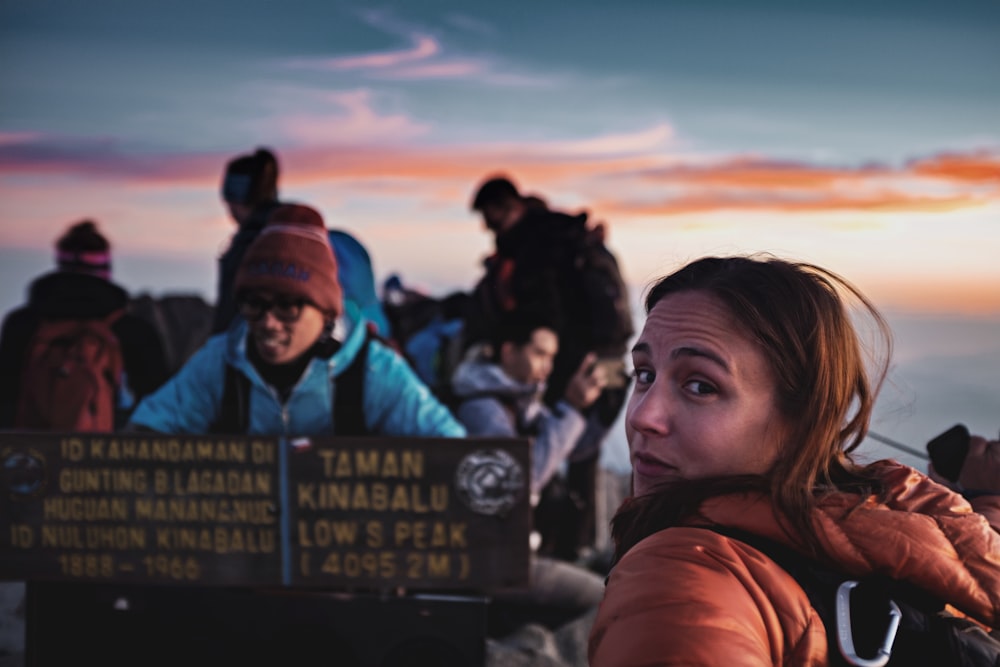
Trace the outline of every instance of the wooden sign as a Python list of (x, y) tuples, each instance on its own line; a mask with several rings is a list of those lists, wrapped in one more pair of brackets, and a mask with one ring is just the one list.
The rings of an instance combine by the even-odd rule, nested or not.
[(483, 590), (516, 586), (527, 580), (529, 519), (527, 446), (525, 442), (467, 439), (420, 440), (355, 438), (309, 440), (291, 443), (288, 456), (290, 548), (289, 581), (296, 586), (382, 587), (387, 584), (420, 588), (452, 587)]
[(0, 579), (50, 580), (224, 586), (285, 586), (364, 590), (397, 587), (424, 589), (479, 590), (525, 586), (528, 578), (529, 464), (528, 441), (501, 439), (319, 438), (290, 439), (218, 436), (170, 436), (150, 434), (56, 434), (0, 432)]

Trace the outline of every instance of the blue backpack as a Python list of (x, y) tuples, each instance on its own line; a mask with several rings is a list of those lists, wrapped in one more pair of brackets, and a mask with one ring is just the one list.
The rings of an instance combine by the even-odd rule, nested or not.
[(388, 338), (390, 334), (390, 327), (380, 300), (376, 292), (374, 274), (369, 254), (363, 245), (352, 235), (344, 230), (330, 229), (327, 234), (338, 264), (338, 279), (344, 292), (344, 298), (354, 303), (368, 321), (374, 324), (379, 335)]
[(418, 376), (431, 390), (440, 401), (450, 408), (453, 404), (451, 381), (452, 375), (462, 357), (466, 347), (466, 316), (470, 296), (462, 292), (455, 292), (443, 298), (436, 298), (405, 286), (399, 276), (395, 274), (387, 279), (384, 286), (385, 299), (384, 306), (390, 325), (391, 339)]

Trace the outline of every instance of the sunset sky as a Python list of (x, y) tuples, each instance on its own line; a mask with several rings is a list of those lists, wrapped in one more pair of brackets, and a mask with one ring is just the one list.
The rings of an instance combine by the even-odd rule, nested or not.
[[(113, 242), (115, 279), (136, 293), (195, 293), (214, 300), (216, 261), (234, 231), (217, 194), (223, 168), (228, 159), (266, 145), (280, 155), (282, 198), (317, 206), (330, 226), (349, 228), (368, 246), (380, 281), (392, 271), (435, 294), (472, 286), (492, 241), (467, 206), (478, 182), (499, 171), (559, 209), (588, 211), (606, 227), (636, 301), (652, 279), (704, 254), (767, 252), (824, 265), (855, 281), (890, 317), (897, 341), (895, 362), (872, 428), (916, 448), (958, 420), (992, 437), (1000, 409), (1000, 27), (1000, 4), (995, 0), (652, 0), (341, 2), (334, 0), (0, 0), (0, 314), (20, 304), (29, 280), (52, 267), (52, 243), (71, 222), (95, 218)], [(622, 428), (605, 451), (610, 462), (628, 468)], [(871, 456), (900, 455), (875, 444)]]
[(1000, 8), (996, 1), (744, 1), (409, 2), (122, 0), (0, 0), (0, 306), (4, 311), (20, 302), (26, 281), (51, 265), (50, 245), (66, 225), (85, 216), (96, 219), (114, 243), (116, 278), (134, 291), (195, 291), (214, 299), (215, 261), (233, 230), (217, 196), (225, 161), (262, 144), (277, 151), (282, 165), (282, 198), (314, 204), (330, 225), (351, 229), (370, 247), (379, 279), (394, 271), (434, 292), (470, 286), (491, 241), (467, 206), (478, 181), (500, 170), (559, 209), (585, 209), (608, 225), (610, 242), (636, 290), (680, 263), (704, 254), (765, 251), (821, 264), (853, 279), (885, 309), (988, 316), (1000, 314)]

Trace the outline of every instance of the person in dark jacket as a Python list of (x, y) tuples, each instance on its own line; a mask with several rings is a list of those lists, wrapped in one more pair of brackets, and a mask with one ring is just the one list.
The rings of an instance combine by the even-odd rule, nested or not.
[(126, 312), (129, 296), (125, 289), (111, 281), (111, 246), (93, 221), (85, 220), (71, 226), (56, 244), (57, 270), (46, 274), (33, 281), (29, 287), (27, 305), (9, 313), (4, 320), (0, 334), (0, 428), (14, 427), (24, 363), (35, 331), (43, 319), (105, 319), (117, 311), (122, 312), (111, 328), (119, 342), (123, 358), (124, 376), (118, 394), (118, 426), (122, 425), (130, 410), (145, 396), (153, 392), (166, 381), (168, 374), (163, 343), (158, 333), (147, 321)]
[(236, 316), (237, 309), (233, 294), (233, 287), (237, 270), (247, 249), (263, 228), (271, 211), (280, 205), (278, 198), (278, 185), (279, 167), (277, 159), (273, 152), (265, 148), (257, 148), (254, 153), (236, 157), (227, 164), (221, 187), (221, 197), (238, 228), (227, 249), (219, 259), (218, 288), (212, 330), (213, 334), (225, 331)]
[[(585, 356), (593, 352), (599, 356), (609, 383), (596, 402), (587, 409), (588, 426), (598, 432), (587, 437), (601, 443), (619, 415), (627, 394), (624, 354), (634, 329), (626, 290), (613, 255), (604, 246), (604, 226), (590, 224), (586, 213), (571, 215), (550, 209), (543, 198), (522, 194), (507, 176), (494, 176), (479, 185), (470, 208), (481, 214), (484, 224), (495, 236), (495, 253), (486, 259), (486, 271), (474, 289), (465, 337), (467, 344), (490, 339), (491, 333), (505, 316), (520, 308), (550, 314), (559, 340), (559, 352), (555, 359), (544, 399), (551, 408), (565, 395), (566, 388)], [(572, 462), (565, 476), (557, 476), (543, 493), (536, 515), (550, 517), (544, 523), (561, 526), (558, 534), (546, 535), (543, 550), (561, 559), (575, 560), (594, 545), (596, 530), (596, 487), (600, 449), (596, 448), (591, 457)], [(586, 270), (586, 265), (598, 257), (607, 271), (597, 274)]]

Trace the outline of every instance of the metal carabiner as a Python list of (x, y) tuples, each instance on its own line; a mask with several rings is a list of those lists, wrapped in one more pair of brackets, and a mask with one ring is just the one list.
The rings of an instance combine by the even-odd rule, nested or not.
[(891, 651), (902, 616), (901, 611), (894, 601), (889, 600), (889, 622), (885, 637), (875, 656), (869, 659), (858, 656), (855, 651), (851, 621), (850, 602), (852, 589), (859, 585), (859, 581), (852, 580), (844, 582), (839, 586), (836, 597), (837, 638), (841, 653), (848, 663), (860, 667), (884, 667), (888, 662), (891, 656)]

